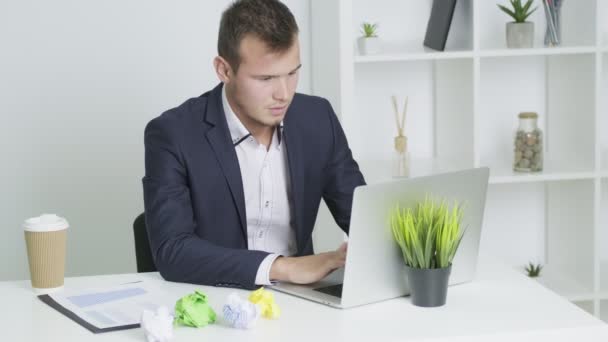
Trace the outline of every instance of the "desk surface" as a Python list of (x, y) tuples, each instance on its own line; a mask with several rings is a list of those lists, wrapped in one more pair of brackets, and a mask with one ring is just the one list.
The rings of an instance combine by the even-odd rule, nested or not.
[[(570, 341), (575, 338), (587, 341), (608, 341), (608, 326), (576, 306), (506, 266), (496, 264), (492, 266), (480, 265), (476, 280), (470, 283), (449, 287), (447, 306), (431, 309), (414, 307), (406, 297), (346, 310), (337, 309), (276, 292), (275, 297), (282, 310), (282, 316), (277, 320), (260, 320), (253, 330), (240, 330), (217, 324), (200, 329), (176, 327), (174, 341), (327, 341), (408, 341), (428, 339), (437, 339), (441, 341), (538, 341), (548, 339), (555, 341)], [(29, 281), (0, 282), (2, 305), (0, 309), (0, 333), (5, 341), (145, 341), (141, 329), (137, 329), (94, 335), (41, 302), (31, 290)], [(148, 273), (66, 278), (66, 287), (80, 288), (108, 286), (135, 280), (156, 281), (163, 290), (178, 298), (200, 288), (208, 295), (212, 307), (219, 313), (231, 289), (165, 282), (156, 273)], [(243, 298), (250, 292), (236, 290)]]

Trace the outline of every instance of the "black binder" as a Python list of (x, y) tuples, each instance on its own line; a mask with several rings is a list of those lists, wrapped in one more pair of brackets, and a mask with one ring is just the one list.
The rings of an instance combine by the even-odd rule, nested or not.
[(428, 23), (424, 42), (424, 46), (440, 51), (444, 51), (453, 15), (456, 3), (457, 0), (434, 0), (433, 3), (431, 12)]
[(58, 303), (52, 298), (48, 295), (39, 295), (38, 297), (41, 301), (45, 303), (76, 323), (80, 325), (95, 334), (123, 330), (138, 328), (140, 327), (140, 324), (135, 324), (112, 327), (104, 328), (99, 328), (89, 323), (74, 313)]

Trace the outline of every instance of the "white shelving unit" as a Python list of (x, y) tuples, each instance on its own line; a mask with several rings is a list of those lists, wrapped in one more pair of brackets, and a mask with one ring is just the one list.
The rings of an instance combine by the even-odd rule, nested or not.
[(585, 311), (586, 311), (591, 314), (594, 314), (594, 302), (592, 301), (581, 301), (579, 302), (574, 302), (575, 304)]
[[(397, 95), (401, 106), (405, 96), (409, 97), (406, 133), (411, 157), (411, 175), (415, 176), (489, 165), (491, 172), (481, 248), (498, 256), (520, 269), (530, 260), (546, 264), (539, 282), (598, 316), (608, 311), (608, 158), (608, 1), (600, 0), (565, 1), (562, 11), (562, 46), (544, 47), (545, 20), (542, 5), (530, 18), (536, 25), (535, 47), (530, 49), (506, 49), (504, 25), (510, 19), (496, 7), (496, 2), (483, 0), (458, 0), (446, 51), (440, 52), (424, 49), (422, 45), (432, 1), (408, 0), (378, 0), (371, 2), (360, 0), (311, 0), (313, 67), (312, 89), (315, 94), (329, 98), (340, 118), (355, 157), (359, 162), (368, 183), (392, 179), (393, 139), (396, 132), (390, 95)], [(537, 111), (540, 116), (539, 124), (544, 134), (545, 155), (544, 172), (531, 174), (514, 173), (511, 168), (513, 137), (517, 124), (517, 114), (523, 111)], [(368, 56), (359, 56), (356, 45), (360, 24), (365, 21), (378, 23), (384, 53)], [(325, 225), (326, 215), (318, 219)]]
[(604, 177), (601, 182), (601, 189), (599, 209), (599, 225), (601, 226), (599, 239), (599, 249), (600, 257), (599, 266), (601, 275), (600, 278), (600, 290), (602, 299), (608, 300), (608, 248), (604, 247), (608, 245), (608, 178)]
[[(608, 96), (605, 95), (608, 94), (608, 47), (604, 47), (604, 52), (600, 58), (602, 67), (601, 73), (602, 73), (601, 81), (599, 81), (600, 91), (600, 107), (603, 111), (603, 112), (599, 119), (598, 131), (603, 132), (608, 131)], [(601, 154), (601, 169), (603, 177), (608, 178), (608, 138), (607, 134), (600, 134), (601, 138), (600, 144), (601, 148), (600, 152)]]

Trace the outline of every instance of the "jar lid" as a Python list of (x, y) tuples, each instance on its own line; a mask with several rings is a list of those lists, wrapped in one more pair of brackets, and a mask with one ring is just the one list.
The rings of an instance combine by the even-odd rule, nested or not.
[(538, 118), (538, 114), (535, 112), (522, 112), (519, 114), (519, 118), (522, 119), (534, 119)]

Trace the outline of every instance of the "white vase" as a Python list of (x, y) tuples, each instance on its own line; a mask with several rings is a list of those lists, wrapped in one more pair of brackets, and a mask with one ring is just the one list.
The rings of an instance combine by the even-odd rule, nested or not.
[(377, 37), (359, 37), (357, 42), (358, 44), (359, 51), (361, 55), (367, 55), (376, 54), (380, 52), (380, 39)]
[(506, 32), (507, 48), (532, 48), (534, 41), (534, 22), (524, 22), (522, 23), (510, 22), (506, 24)]

